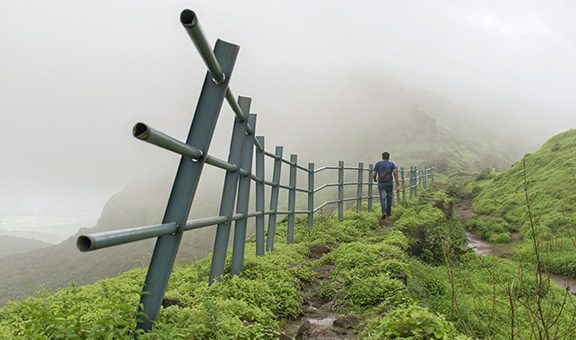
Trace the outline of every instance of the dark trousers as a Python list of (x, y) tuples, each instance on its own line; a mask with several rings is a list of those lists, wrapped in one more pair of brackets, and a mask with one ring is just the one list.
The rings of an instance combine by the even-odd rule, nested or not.
[(382, 183), (378, 183), (378, 187), (380, 196), (380, 203), (383, 215), (385, 212), (387, 215), (391, 215), (391, 211), (393, 206), (393, 185), (386, 185)]

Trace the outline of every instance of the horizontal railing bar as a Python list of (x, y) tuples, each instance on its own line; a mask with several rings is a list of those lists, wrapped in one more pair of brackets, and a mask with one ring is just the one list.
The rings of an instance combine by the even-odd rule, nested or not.
[(279, 210), (275, 213), (282, 215), (293, 214), (291, 213), (298, 214), (307, 214), (310, 212), (307, 210), (296, 210), (292, 211), (286, 210)]
[(288, 165), (292, 165), (294, 164), (290, 161), (283, 158), (281, 158), (281, 161), (286, 164)]
[(296, 164), (296, 167), (299, 169), (304, 171), (308, 173), (310, 171), (309, 169), (298, 164)]
[(329, 183), (322, 185), (319, 187), (315, 189), (314, 188), (314, 193), (319, 191), (325, 188), (334, 186), (338, 186), (340, 184), (336, 183)]
[[(199, 23), (196, 14), (192, 11), (187, 9), (181, 12), (180, 20), (194, 44), (206, 65), (214, 81), (218, 85), (223, 84), (226, 80), (226, 76), (222, 70), (213, 52), (211, 47), (206, 38)], [(244, 113), (239, 106), (229, 86), (225, 95), (226, 99), (240, 121), (243, 122), (247, 119), (248, 113)], [(246, 132), (249, 134), (253, 134), (253, 128), (247, 124)]]
[(326, 170), (335, 170), (339, 168), (336, 166), (325, 166), (318, 168), (313, 171), (316, 173)]
[(232, 171), (240, 171), (240, 173), (245, 172), (247, 171), (243, 169), (239, 169), (238, 165), (228, 163), (228, 162), (218, 158), (210, 155), (206, 155), (205, 161), (206, 163), (225, 170)]
[(167, 150), (195, 159), (199, 159), (204, 156), (204, 152), (196, 147), (191, 146), (165, 134), (150, 127), (143, 123), (140, 122), (135, 124), (132, 131), (134, 137)]
[(291, 188), (290, 186), (281, 184), (278, 184), (278, 187), (284, 189), (290, 190)]
[(249, 173), (251, 179), (258, 183), (262, 183), (264, 181), (261, 178), (252, 173)]
[(84, 235), (80, 235), (77, 239), (76, 245), (80, 251), (85, 252), (122, 244), (175, 233), (179, 228), (175, 222), (163, 224), (117, 230)]
[(309, 190), (308, 189), (300, 188), (297, 187), (293, 189), (298, 192), (309, 193)]
[(314, 213), (315, 212), (319, 210), (329, 204), (339, 203), (338, 202), (340, 201), (338, 200), (330, 200), (332, 201), (327, 201), (321, 204), (321, 205), (314, 209)]
[(258, 150), (259, 151), (264, 151), (264, 148), (260, 143), (256, 137), (255, 135), (254, 138), (254, 144)]

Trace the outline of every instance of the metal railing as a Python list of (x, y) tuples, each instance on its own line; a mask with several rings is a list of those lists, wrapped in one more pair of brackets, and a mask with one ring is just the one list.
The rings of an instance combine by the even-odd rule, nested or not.
[[(360, 162), (357, 167), (345, 166), (343, 160), (336, 166), (315, 167), (314, 162), (305, 167), (298, 163), (298, 156), (292, 153), (289, 160), (283, 158), (283, 146), (276, 146), (274, 154), (265, 150), (265, 137), (256, 135), (256, 114), (250, 114), (251, 98), (241, 96), (235, 101), (229, 83), (239, 47), (221, 40), (217, 41), (213, 52), (203, 34), (196, 15), (191, 10), (184, 10), (181, 14), (181, 22), (193, 41), (208, 69), (186, 142), (182, 142), (150, 127), (143, 123), (137, 123), (133, 129), (134, 137), (173, 152), (182, 156), (163, 219), (161, 224), (78, 236), (77, 247), (82, 251), (90, 251), (144, 239), (157, 238), (142, 292), (137, 319), (138, 329), (150, 330), (157, 317), (182, 236), (184, 231), (217, 225), (209, 279), (210, 283), (221, 278), (224, 272), (232, 221), (235, 221), (230, 273), (235, 274), (241, 272), (243, 267), (248, 218), (255, 217), (256, 255), (261, 256), (274, 249), (275, 230), (278, 215), (287, 215), (287, 244), (294, 242), (295, 214), (307, 214), (307, 226), (313, 227), (315, 213), (330, 204), (337, 204), (338, 219), (342, 221), (345, 202), (356, 201), (356, 210), (360, 211), (363, 199), (368, 201), (368, 210), (372, 211), (373, 193), (372, 163), (367, 168)], [(200, 178), (205, 164), (226, 170), (220, 207), (219, 215), (201, 219), (187, 220)], [(228, 101), (235, 114), (229, 152), (227, 162), (208, 153), (214, 130), (224, 99)], [(407, 191), (410, 199), (418, 193), (419, 188), (426, 188), (428, 179), (433, 181), (433, 167), (415, 168), (399, 170), (401, 187), (397, 194), (397, 201), (405, 200)], [(314, 187), (315, 175), (326, 170), (338, 170), (338, 181)], [(337, 199), (324, 202), (315, 207), (315, 194), (328, 187), (337, 187)], [(307, 197), (307, 210), (296, 210), (296, 192), (306, 193)], [(280, 188), (288, 191), (288, 210), (278, 210)], [(273, 158), (272, 181), (265, 179), (265, 157)], [(248, 211), (251, 181), (255, 182), (255, 211)], [(297, 170), (307, 173), (307, 188), (297, 187)], [(289, 165), (289, 185), (281, 184), (282, 164)], [(357, 182), (344, 182), (345, 171), (357, 171)], [(344, 195), (346, 186), (356, 186), (356, 196), (348, 197)], [(265, 210), (265, 186), (271, 187), (270, 192), (269, 210)], [(265, 232), (264, 216), (268, 216), (268, 228)], [(367, 185), (368, 195), (363, 196), (363, 189)], [(364, 181), (366, 172), (368, 180)]]

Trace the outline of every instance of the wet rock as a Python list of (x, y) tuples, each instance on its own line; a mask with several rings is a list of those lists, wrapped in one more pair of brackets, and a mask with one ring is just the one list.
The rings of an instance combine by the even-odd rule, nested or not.
[(392, 275), (392, 278), (395, 279), (399, 280), (401, 282), (406, 286), (407, 286), (407, 274), (405, 273), (400, 273)]
[(183, 308), (187, 306), (182, 302), (176, 299), (168, 298), (164, 298), (162, 302), (162, 307), (166, 308), (170, 306), (177, 306), (181, 308)]
[(361, 320), (361, 318), (357, 316), (353, 315), (350, 315), (345, 317), (336, 319), (333, 324), (334, 327), (337, 327), (347, 329), (352, 329), (359, 325)]
[(310, 247), (310, 258), (317, 259), (321, 258), (324, 254), (331, 252), (332, 250), (331, 248), (323, 244), (315, 244)]
[(307, 339), (313, 336), (312, 331), (312, 327), (311, 323), (307, 320), (299, 327), (297, 334), (296, 339)]
[(443, 211), (445, 215), (445, 218), (448, 219), (452, 217), (453, 207), (453, 205), (451, 201), (447, 202), (447, 203), (441, 200), (437, 200), (432, 203), (433, 206)]

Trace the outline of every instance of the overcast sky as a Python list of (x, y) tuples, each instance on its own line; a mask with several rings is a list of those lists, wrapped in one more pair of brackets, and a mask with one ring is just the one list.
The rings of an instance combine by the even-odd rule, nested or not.
[[(267, 145), (297, 143), (295, 133), (306, 122), (328, 126), (332, 120), (315, 120), (314, 110), (321, 110), (323, 102), (314, 102), (315, 95), (344, 75), (352, 73), (381, 74), (408, 85), (430, 91), (471, 108), (477, 113), (474, 119), (498, 133), (527, 138), (539, 144), (555, 133), (576, 126), (576, 19), (575, 1), (360, 1), (170, 1), (0, 0), (0, 213), (62, 211), (98, 211), (106, 198), (132, 180), (150, 177), (164, 168), (175, 173), (178, 157), (132, 138), (131, 126), (139, 120), (184, 141), (205, 72), (204, 65), (179, 22), (179, 12), (186, 7), (195, 10), (210, 42), (219, 38), (242, 46), (231, 83), (235, 94), (253, 96), (253, 111), (258, 112), (258, 132), (267, 136)], [(216, 154), (225, 159), (232, 113), (224, 109), (213, 146)]]

